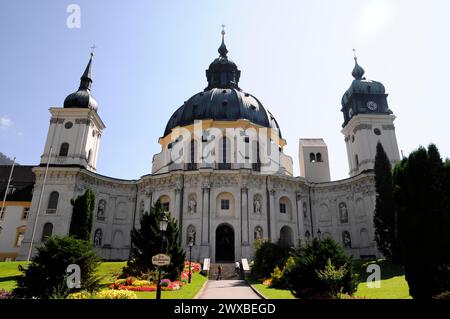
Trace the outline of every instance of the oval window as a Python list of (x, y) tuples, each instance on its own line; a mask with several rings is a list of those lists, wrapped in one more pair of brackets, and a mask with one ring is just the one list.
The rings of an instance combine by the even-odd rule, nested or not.
[(379, 128), (375, 128), (374, 130), (374, 134), (377, 135), (381, 135), (381, 132)]
[(73, 124), (73, 123), (69, 121), (70, 122), (66, 122), (65, 124), (65, 128), (68, 129), (72, 128)]

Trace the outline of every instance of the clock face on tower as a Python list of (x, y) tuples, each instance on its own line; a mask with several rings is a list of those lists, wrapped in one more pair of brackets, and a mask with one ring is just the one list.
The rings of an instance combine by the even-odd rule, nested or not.
[(366, 105), (369, 110), (374, 111), (378, 108), (376, 107), (378, 107), (376, 102), (372, 101), (368, 101)]

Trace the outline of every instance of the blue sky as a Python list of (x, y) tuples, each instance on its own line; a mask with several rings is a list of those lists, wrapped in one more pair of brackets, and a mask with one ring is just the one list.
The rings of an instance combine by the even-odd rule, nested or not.
[[(395, 124), (399, 146), (405, 155), (419, 146), (435, 142), (444, 157), (450, 156), (449, 127), (448, 75), (450, 68), (450, 48), (448, 39), (450, 3), (446, 1), (377, 0), (357, 1), (263, 1), (259, 0), (219, 1), (42, 1), (2, 0), (0, 4), (0, 38), (2, 42), (0, 65), (0, 151), (22, 164), (38, 164), (42, 153), (49, 124), (49, 107), (62, 105), (66, 96), (78, 88), (80, 77), (87, 63), (91, 45), (97, 45), (93, 66), (93, 94), (99, 103), (99, 113), (107, 127), (103, 133), (97, 167), (98, 173), (120, 178), (133, 179), (150, 172), (152, 155), (160, 151), (158, 141), (170, 116), (183, 102), (206, 86), (205, 70), (218, 53), (221, 25), (226, 24), (226, 39), (229, 55), (241, 69), (240, 87), (256, 96), (275, 116), (288, 143), (285, 152), (293, 157), (295, 175), (299, 175), (298, 160), (298, 138), (323, 137), (328, 145), (333, 180), (348, 177), (347, 155), (341, 129), (342, 119), (340, 99), (352, 80), (353, 57), (352, 48), (356, 48), (360, 63), (366, 71), (367, 78), (380, 81), (386, 86), (390, 107), (397, 116)], [(68, 29), (66, 8), (73, 2), (81, 7), (81, 28)]]

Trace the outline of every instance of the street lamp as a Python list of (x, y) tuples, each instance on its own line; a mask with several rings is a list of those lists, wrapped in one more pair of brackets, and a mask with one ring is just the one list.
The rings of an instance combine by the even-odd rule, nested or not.
[(318, 237), (319, 241), (321, 238), (321, 234), (320, 227), (317, 232)]
[(189, 248), (189, 274), (188, 283), (191, 283), (191, 275), (192, 277), (191, 268), (191, 262), (192, 262), (191, 260), (192, 248), (194, 244), (193, 239), (191, 238), (188, 244)]
[[(168, 219), (166, 215), (166, 213), (165, 211), (160, 221), (159, 222), (159, 229), (161, 233), (161, 253), (163, 253), (163, 245), (164, 233), (166, 232), (168, 224)], [(159, 271), (157, 287), (156, 299), (161, 299), (161, 266), (159, 266)]]

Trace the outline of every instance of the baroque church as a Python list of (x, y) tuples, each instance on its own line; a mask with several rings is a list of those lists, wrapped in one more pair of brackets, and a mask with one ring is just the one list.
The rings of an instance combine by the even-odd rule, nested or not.
[(222, 30), (222, 42), (218, 50), (219, 54), (206, 71), (207, 87), (191, 97), (172, 114), (159, 141), (162, 150), (153, 156), (152, 172), (135, 180), (124, 180), (97, 174), (96, 167), (100, 142), (105, 126), (98, 112), (98, 105), (91, 93), (92, 79), (92, 55), (82, 76), (79, 89), (65, 98), (63, 107), (52, 107), (47, 139), (39, 165), (32, 169), (36, 177), (27, 226), (18, 259), (26, 259), (30, 250), (33, 254), (49, 235), (68, 235), (72, 211), (71, 200), (91, 189), (96, 196), (92, 237), (92, 243), (99, 256), (106, 260), (127, 260), (131, 247), (130, 230), (140, 227), (140, 219), (158, 199), (179, 223), (181, 244), (187, 248), (192, 241), (192, 257), (195, 261), (210, 258), (211, 262), (234, 261), (243, 258), (252, 259), (254, 239), (263, 239), (290, 245), (313, 238), (333, 237), (347, 252), (357, 258), (380, 256), (374, 240), (373, 218), (375, 206), (375, 188), (373, 168), (377, 142), (381, 142), (392, 164), (400, 159), (393, 122), (395, 117), (389, 108), (384, 84), (364, 78), (365, 71), (356, 60), (352, 75), (354, 79), (341, 100), (343, 119), (342, 130), (348, 155), (349, 178), (331, 182), (327, 147), (323, 139), (299, 139), (299, 155), (300, 176), (293, 176), (293, 159), (282, 151), (287, 143), (275, 118), (256, 97), (239, 87), (240, 69), (229, 57)]

